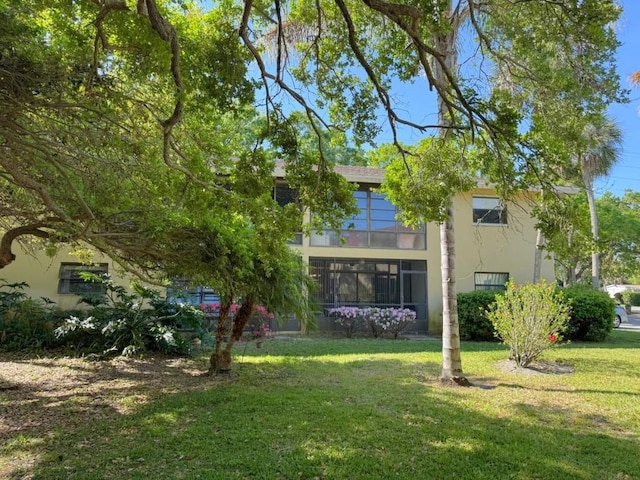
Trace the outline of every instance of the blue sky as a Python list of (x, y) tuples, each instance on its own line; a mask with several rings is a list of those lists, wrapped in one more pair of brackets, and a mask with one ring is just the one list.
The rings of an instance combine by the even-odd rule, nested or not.
[[(613, 170), (608, 178), (602, 179), (597, 183), (598, 195), (608, 190), (617, 196), (622, 196), (626, 189), (640, 192), (640, 115), (638, 110), (640, 106), (640, 88), (631, 89), (631, 102), (623, 105), (612, 105), (610, 109), (611, 118), (619, 123), (624, 135), (624, 142), (619, 163)], [(618, 52), (617, 61), (618, 71), (621, 76), (623, 85), (631, 88), (628, 79), (629, 75), (635, 71), (640, 71), (640, 0), (618, 0), (624, 9), (621, 20), (617, 26), (618, 37), (622, 44)]]

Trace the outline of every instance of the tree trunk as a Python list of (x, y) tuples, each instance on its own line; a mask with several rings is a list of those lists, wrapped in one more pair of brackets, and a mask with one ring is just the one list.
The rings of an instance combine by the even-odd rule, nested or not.
[[(442, 344), (443, 360), (440, 381), (445, 384), (470, 385), (469, 381), (464, 377), (462, 367), (455, 281), (455, 250), (453, 216), (453, 196), (449, 200), (447, 219), (440, 225), (442, 290), (443, 300), (443, 323)], [(446, 68), (451, 74), (457, 74), (457, 61), (456, 40), (461, 18), (452, 18), (450, 31), (435, 37), (435, 44)], [(443, 141), (447, 141), (447, 136), (451, 133), (448, 127), (451, 125), (450, 113), (443, 98), (438, 96), (438, 121), (441, 126), (439, 134)], [(445, 71), (439, 63), (434, 61), (434, 80), (443, 86), (451, 87)], [(453, 12), (453, 1), (449, 0), (449, 12)]]
[(228, 359), (228, 368), (230, 368), (232, 357), (231, 353), (234, 345), (241, 338), (246, 325), (253, 314), (255, 303), (252, 297), (248, 297), (243, 302), (240, 308), (233, 317), (233, 326), (231, 334), (222, 353), (225, 360)]
[(457, 303), (455, 280), (455, 247), (453, 217), (453, 203), (451, 198), (447, 220), (440, 225), (441, 255), (441, 269), (443, 300), (443, 319), (442, 352), (443, 359), (442, 370), (440, 379), (442, 383), (451, 383), (466, 386), (470, 385), (469, 381), (464, 377), (462, 368)]
[(231, 365), (231, 357), (230, 352), (228, 353), (223, 348), (224, 339), (229, 335), (229, 328), (230, 324), (229, 319), (229, 314), (232, 303), (231, 296), (221, 299), (220, 311), (216, 328), (216, 338), (214, 350), (210, 357), (210, 363), (209, 374), (213, 374), (228, 373)]
[(598, 249), (599, 234), (599, 230), (597, 214), (593, 188), (593, 180), (592, 175), (588, 172), (588, 168), (583, 167), (583, 179), (589, 207), (592, 236), (593, 243), (591, 256), (592, 278), (592, 285), (595, 290), (600, 290), (600, 284), (599, 279), (600, 275), (600, 261)]
[(541, 277), (542, 250), (544, 242), (544, 238), (540, 229), (537, 230), (535, 249), (534, 267), (533, 276), (533, 283), (537, 283), (540, 281)]
[(255, 304), (255, 300), (251, 297), (247, 297), (234, 315), (230, 322), (229, 313), (232, 303), (229, 298), (221, 305), (220, 314), (216, 331), (216, 342), (214, 351), (210, 358), (210, 363), (209, 374), (229, 374), (232, 362), (232, 350), (234, 345), (242, 336), (244, 329), (254, 310)]

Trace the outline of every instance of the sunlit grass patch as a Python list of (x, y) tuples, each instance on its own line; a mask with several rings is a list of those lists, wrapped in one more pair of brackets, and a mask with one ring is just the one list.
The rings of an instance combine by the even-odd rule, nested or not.
[[(233, 375), (217, 379), (202, 377), (203, 389), (182, 393), (165, 393), (142, 403), (133, 402), (126, 411), (113, 411), (108, 417), (93, 423), (62, 430), (22, 449), (44, 455), (31, 469), (37, 479), (148, 478), (262, 479), (281, 478), (368, 479), (372, 478), (553, 479), (639, 478), (640, 466), (640, 403), (633, 400), (640, 397), (640, 336), (616, 331), (611, 343), (562, 345), (545, 353), (542, 360), (570, 365), (575, 369), (572, 374), (527, 374), (504, 371), (496, 366), (509, 354), (502, 344), (476, 343), (463, 345), (463, 366), (476, 388), (442, 388), (437, 382), (441, 361), (439, 341), (332, 340), (316, 338), (270, 339), (260, 350), (249, 344), (236, 352)], [(136, 399), (135, 385), (121, 393), (123, 399)]]

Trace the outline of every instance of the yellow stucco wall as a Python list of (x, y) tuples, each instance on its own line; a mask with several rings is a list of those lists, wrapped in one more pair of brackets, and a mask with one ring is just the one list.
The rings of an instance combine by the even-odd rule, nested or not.
[[(524, 283), (533, 281), (536, 236), (535, 221), (530, 215), (535, 197), (530, 194), (522, 194), (506, 205), (507, 209), (507, 225), (477, 224), (473, 222), (472, 196), (496, 196), (491, 189), (478, 189), (469, 193), (457, 196), (454, 202), (454, 213), (456, 284), (456, 292), (469, 292), (475, 289), (474, 273), (479, 272), (496, 272), (507, 273), (517, 283)], [(428, 227), (429, 289), (428, 297), (429, 307), (429, 325), (430, 333), (442, 332), (442, 291), (440, 271), (439, 228), (431, 223)], [(551, 281), (555, 280), (554, 263), (544, 251), (541, 266), (541, 278)]]
[[(14, 251), (17, 259), (0, 271), (0, 278), (10, 282), (26, 282), (30, 286), (24, 291), (32, 298), (46, 297), (54, 301), (60, 308), (67, 309), (78, 308), (79, 296), (72, 294), (61, 294), (57, 293), (60, 267), (62, 262), (79, 263), (78, 258), (63, 250), (53, 257), (48, 257), (42, 251), (34, 255), (21, 251), (19, 247), (14, 246)], [(112, 260), (104, 255), (96, 252), (92, 260), (96, 263), (107, 263), (109, 272), (116, 283), (127, 287), (130, 281), (128, 277), (120, 273)]]

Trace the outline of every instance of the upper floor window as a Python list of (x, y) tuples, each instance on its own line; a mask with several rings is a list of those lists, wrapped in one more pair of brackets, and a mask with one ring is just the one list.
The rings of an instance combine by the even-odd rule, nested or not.
[(403, 226), (396, 218), (397, 209), (384, 195), (366, 190), (353, 192), (360, 212), (349, 220), (345, 221), (339, 235), (331, 231), (325, 231), (319, 234), (313, 233), (310, 239), (311, 246), (334, 246), (372, 248), (426, 249), (425, 225), (417, 229)]
[(94, 294), (99, 294), (104, 293), (104, 286), (98, 282), (87, 281), (82, 278), (81, 273), (86, 272), (99, 275), (108, 273), (108, 264), (106, 263), (88, 265), (80, 263), (71, 263), (63, 262), (60, 267), (59, 274), (58, 293), (63, 294), (75, 294), (79, 295)]
[(492, 224), (507, 224), (507, 210), (499, 198), (493, 197), (477, 197), (473, 196), (473, 223)]
[(477, 272), (474, 274), (475, 290), (495, 290), (502, 291), (506, 290), (506, 284), (509, 280), (509, 273), (495, 272)]

